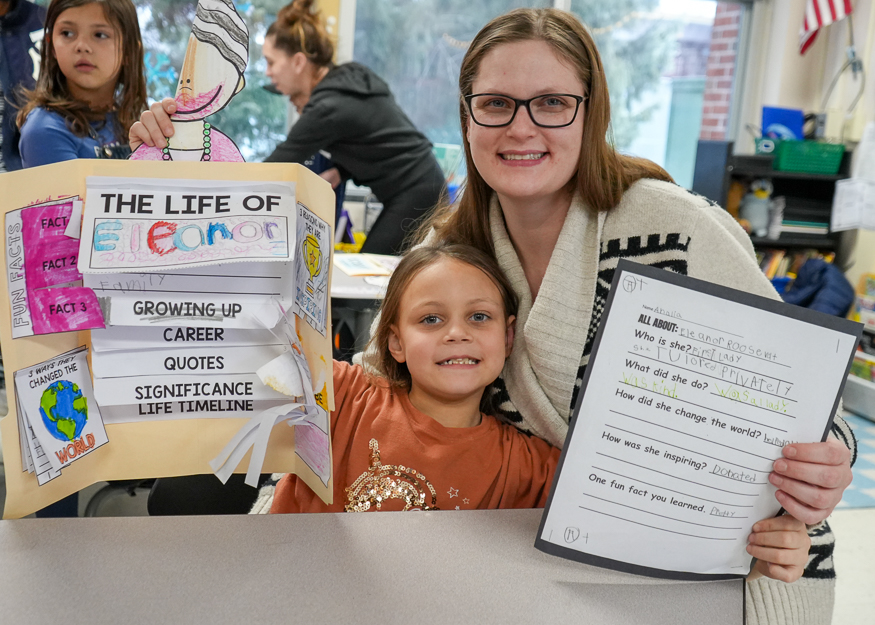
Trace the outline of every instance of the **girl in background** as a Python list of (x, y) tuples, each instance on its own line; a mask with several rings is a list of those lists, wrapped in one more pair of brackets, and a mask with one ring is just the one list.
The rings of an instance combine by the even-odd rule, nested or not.
[[(40, 74), (34, 90), (24, 92), (28, 99), (18, 113), (17, 123), (21, 129), (20, 150), (24, 168), (80, 158), (128, 158), (130, 151), (125, 140), (129, 129), (146, 107), (146, 88), (141, 37), (135, 8), (131, 0), (53, 0), (48, 8), (41, 54)], [(37, 512), (37, 517), (74, 517), (78, 515), (78, 492)]]
[(146, 87), (141, 38), (135, 5), (129, 0), (53, 0), (48, 8), (41, 57), (41, 71), (35, 88), (25, 93), (27, 100), (19, 112), (17, 122), (21, 130), (20, 149), (24, 168), (79, 158), (127, 158), (130, 152), (126, 144), (127, 131), (146, 107)]

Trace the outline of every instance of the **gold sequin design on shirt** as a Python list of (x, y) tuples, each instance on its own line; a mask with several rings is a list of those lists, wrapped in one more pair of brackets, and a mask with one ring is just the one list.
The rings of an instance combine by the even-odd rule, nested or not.
[[(369, 443), (370, 451), (370, 468), (356, 479), (351, 486), (346, 488), (347, 501), (344, 511), (351, 512), (364, 512), (374, 506), (379, 510), (384, 502), (393, 499), (403, 500), (405, 504), (403, 511), (407, 511), (413, 508), (424, 510), (436, 510), (436, 491), (426, 477), (414, 469), (404, 466), (382, 465), (377, 439), (371, 439)], [(426, 503), (426, 487), (431, 495), (431, 504)]]

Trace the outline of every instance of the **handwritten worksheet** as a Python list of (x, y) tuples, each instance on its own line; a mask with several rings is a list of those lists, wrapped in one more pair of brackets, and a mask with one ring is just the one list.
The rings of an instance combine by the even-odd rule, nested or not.
[(623, 260), (619, 261), (607, 306), (535, 545), (546, 552), (600, 566), (653, 576), (689, 579), (746, 576), (752, 561), (745, 549), (753, 523), (778, 513), (780, 507), (768, 476), (785, 443), (825, 441), (861, 330), (860, 324)]

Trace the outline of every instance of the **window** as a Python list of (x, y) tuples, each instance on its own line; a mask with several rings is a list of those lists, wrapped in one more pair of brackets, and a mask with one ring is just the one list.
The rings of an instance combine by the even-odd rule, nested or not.
[[(619, 150), (648, 158), (664, 166), (682, 186), (691, 186), (697, 139), (725, 139), (729, 133), (737, 57), (745, 10), (752, 0), (729, 2), (706, 0), (562, 0), (592, 31), (605, 65), (612, 98), (613, 139)], [(388, 82), (397, 100), (413, 122), (434, 143), (461, 145), (458, 117), (458, 75), (462, 57), (475, 33), (493, 17), (515, 8), (554, 6), (555, 0), (356, 0), (353, 58), (369, 67)], [(236, 140), (246, 160), (261, 161), (286, 135), (288, 99), (265, 91), (264, 60), (260, 53), (265, 31), (288, 0), (235, 0), (235, 4), (250, 30), (250, 62), (246, 72), (247, 85), (216, 118), (214, 124)], [(196, 4), (195, 0), (138, 0), (137, 5), (143, 34), (149, 97), (156, 100), (174, 94)]]
[[(666, 167), (681, 185), (691, 186), (698, 137), (723, 139), (727, 133), (741, 23), (745, 2), (723, 2), (700, 0), (570, 0), (571, 10), (591, 29), (604, 61), (612, 98), (613, 139), (620, 150), (646, 157)], [(479, 29), (492, 18), (513, 8), (554, 6), (554, 1), (524, 2), (509, 0), (356, 0), (354, 59), (370, 67), (388, 82), (397, 100), (414, 123), (434, 143), (461, 144), (458, 116), (458, 73), (467, 45)]]
[(552, 6), (552, 0), (529, 2), (513, 0), (356, 0), (354, 59), (370, 68), (387, 81), (397, 101), (413, 122), (433, 143), (461, 144), (459, 121), (458, 81), (461, 62), (469, 43), (480, 29), (491, 19), (514, 8)]
[(615, 145), (622, 151), (647, 158), (665, 167), (678, 183), (687, 187), (691, 187), (698, 139), (725, 139), (728, 133), (739, 40), (745, 3), (707, 0), (618, 0), (608, 3), (585, 0), (572, 0), (570, 9), (590, 27), (603, 58), (612, 100), (612, 122)]

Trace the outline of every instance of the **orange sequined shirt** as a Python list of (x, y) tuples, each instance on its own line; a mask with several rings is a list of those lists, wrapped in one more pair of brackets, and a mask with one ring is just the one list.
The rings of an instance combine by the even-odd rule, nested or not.
[(542, 507), (545, 503), (561, 451), (538, 438), (529, 436), (484, 414), (480, 425), (469, 428), (447, 428), (412, 406), (406, 393), (369, 380), (360, 366), (334, 362), (335, 410), (330, 417), (334, 464), (334, 504), (327, 505), (302, 481), (292, 474), (283, 477), (276, 488), (271, 513), (423, 509), (485, 509)]

